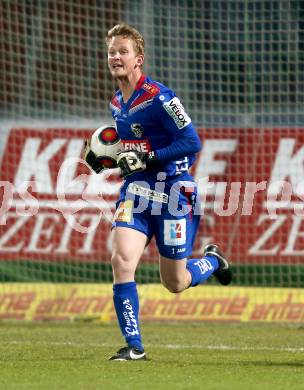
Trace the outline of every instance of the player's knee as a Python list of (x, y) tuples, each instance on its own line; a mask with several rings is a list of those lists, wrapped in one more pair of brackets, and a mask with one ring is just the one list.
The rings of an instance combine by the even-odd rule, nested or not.
[(116, 253), (112, 255), (111, 260), (112, 268), (115, 270), (113, 271), (126, 272), (130, 272), (132, 268), (130, 262), (126, 256), (120, 253)]
[(173, 293), (179, 293), (185, 290), (185, 285), (183, 280), (179, 279), (172, 279), (166, 280), (162, 279), (162, 283), (165, 288), (170, 292)]
[(184, 286), (181, 284), (164, 284), (164, 286), (169, 292), (174, 293), (179, 293), (185, 290)]

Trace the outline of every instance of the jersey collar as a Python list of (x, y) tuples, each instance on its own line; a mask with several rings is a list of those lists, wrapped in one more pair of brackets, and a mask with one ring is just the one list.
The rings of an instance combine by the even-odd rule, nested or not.
[(135, 87), (135, 90), (138, 91), (142, 86), (146, 78), (146, 75), (144, 74), (142, 74), (137, 83)]

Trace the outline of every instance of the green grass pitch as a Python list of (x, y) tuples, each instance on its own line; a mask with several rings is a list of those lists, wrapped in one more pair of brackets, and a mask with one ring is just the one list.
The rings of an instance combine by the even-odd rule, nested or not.
[(299, 325), (257, 324), (165, 323), (143, 324), (142, 331), (149, 360), (136, 362), (112, 362), (107, 359), (122, 345), (120, 335), (115, 324), (75, 323), (56, 324), (44, 323), (37, 324), (11, 323), (1, 323), (0, 328), (0, 381), (2, 389), (102, 389), (106, 390), (117, 389), (178, 390), (191, 389), (240, 389), (295, 390), (304, 389), (304, 327)]

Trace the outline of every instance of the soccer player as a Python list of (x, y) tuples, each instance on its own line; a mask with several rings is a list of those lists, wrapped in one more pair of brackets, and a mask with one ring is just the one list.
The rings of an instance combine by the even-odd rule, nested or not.
[[(113, 223), (113, 251), (111, 260), (114, 280), (113, 289), (114, 304), (120, 328), (127, 345), (121, 349), (109, 360), (137, 360), (146, 359), (146, 354), (143, 347), (139, 323), (139, 302), (135, 278), (135, 271), (146, 246), (154, 235), (159, 252), (159, 267), (162, 284), (172, 293), (179, 293), (186, 289), (201, 284), (213, 274), (221, 284), (227, 285), (231, 282), (232, 276), (230, 265), (216, 245), (209, 245), (203, 250), (201, 258), (189, 259), (197, 230), (200, 216), (198, 204), (196, 200), (197, 189), (194, 180), (188, 171), (194, 162), (196, 153), (201, 150), (201, 143), (190, 118), (175, 93), (167, 87), (145, 75), (142, 69), (145, 57), (143, 36), (134, 28), (125, 24), (118, 24), (108, 31), (106, 38), (108, 53), (108, 67), (119, 88), (109, 103), (124, 149), (119, 155), (117, 163), (125, 180), (121, 188)], [(96, 165), (88, 144), (83, 156), (95, 170)]]

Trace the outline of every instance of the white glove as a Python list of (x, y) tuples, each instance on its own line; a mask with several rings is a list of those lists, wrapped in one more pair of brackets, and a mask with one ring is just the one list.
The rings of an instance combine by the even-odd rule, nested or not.
[(121, 170), (121, 176), (125, 177), (135, 172), (141, 171), (146, 169), (145, 153), (143, 153), (136, 151), (126, 151), (128, 152), (123, 152), (119, 153), (117, 161), (117, 163)]

